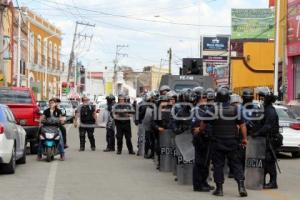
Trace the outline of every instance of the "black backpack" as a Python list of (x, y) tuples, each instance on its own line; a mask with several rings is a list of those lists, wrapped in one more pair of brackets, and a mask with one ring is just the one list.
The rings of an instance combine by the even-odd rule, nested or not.
[(95, 107), (92, 105), (85, 105), (81, 107), (80, 112), (80, 118), (82, 123), (93, 124), (95, 123), (95, 118), (94, 120), (93, 114), (95, 111)]

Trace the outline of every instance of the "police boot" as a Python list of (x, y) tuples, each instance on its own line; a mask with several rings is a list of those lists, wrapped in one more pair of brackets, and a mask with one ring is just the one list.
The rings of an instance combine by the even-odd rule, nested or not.
[(223, 196), (223, 184), (221, 183), (216, 183), (216, 189), (213, 193), (213, 195), (218, 196)]
[(278, 189), (277, 181), (275, 177), (270, 175), (270, 182), (269, 183), (264, 185), (263, 188), (266, 189)]
[(244, 185), (244, 181), (242, 180), (240, 181), (238, 181), (238, 187), (239, 193), (241, 197), (247, 197), (247, 193), (246, 189)]

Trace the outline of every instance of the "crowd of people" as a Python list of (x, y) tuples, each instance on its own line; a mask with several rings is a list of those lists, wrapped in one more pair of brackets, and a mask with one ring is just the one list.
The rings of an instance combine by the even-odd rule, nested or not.
[[(282, 138), (279, 132), (279, 120), (273, 105), (276, 99), (272, 92), (268, 90), (259, 91), (258, 96), (260, 101), (254, 103), (254, 95), (252, 89), (245, 89), (241, 97), (237, 95), (232, 95), (229, 89), (225, 87), (221, 87), (216, 90), (199, 87), (184, 90), (178, 93), (172, 91), (166, 84), (157, 91), (147, 92), (144, 96), (142, 101), (130, 103), (129, 99), (126, 95), (118, 94), (117, 101), (114, 95), (106, 96), (107, 106), (106, 136), (107, 146), (104, 152), (112, 152), (117, 151), (118, 155), (122, 154), (124, 136), (129, 155), (135, 155), (132, 141), (131, 119), (133, 118), (136, 125), (142, 128), (143, 132), (139, 137), (137, 155), (144, 155), (145, 159), (152, 159), (156, 160), (158, 170), (161, 170), (163, 156), (161, 138), (167, 134), (172, 133), (172, 137), (176, 137), (181, 134), (186, 133), (191, 134), (194, 149), (193, 170), (193, 190), (197, 192), (207, 192), (214, 190), (212, 195), (223, 196), (224, 168), (227, 164), (230, 170), (229, 175), (237, 181), (239, 196), (244, 197), (248, 195), (245, 186), (246, 151), (249, 137), (256, 138), (262, 138), (266, 139), (264, 170), (264, 189), (278, 189), (277, 180), (276, 157), (274, 151), (282, 145)], [(86, 133), (90, 142), (91, 150), (95, 151), (95, 144), (94, 131), (97, 118), (96, 110), (87, 97), (82, 97), (82, 103), (77, 110), (74, 126), (79, 128), (80, 151), (85, 151)], [(50, 108), (44, 111), (43, 119), (52, 116), (61, 117), (61, 113), (57, 107), (57, 101), (51, 99), (49, 102)], [(64, 147), (67, 147), (66, 142), (65, 130), (61, 129), (63, 135), (59, 151), (61, 155), (61, 160), (64, 160)], [(211, 168), (216, 188), (208, 183)], [(270, 181), (266, 183), (266, 175), (270, 175)], [(42, 156), (38, 154), (38, 160)]]

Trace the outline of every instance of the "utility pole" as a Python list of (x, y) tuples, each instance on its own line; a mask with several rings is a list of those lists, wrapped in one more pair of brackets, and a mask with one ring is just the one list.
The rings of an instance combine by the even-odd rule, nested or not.
[(169, 73), (171, 76), (171, 70), (172, 56), (172, 51), (171, 47), (168, 51), (169, 57)]
[(3, 24), (3, 18), (5, 7), (5, 5), (1, 4), (0, 7), (0, 25), (1, 23), (0, 30), (0, 67), (1, 71), (4, 84), (4, 86), (7, 86), (6, 75), (6, 70), (4, 64), (4, 46), (3, 42), (4, 38), (3, 35), (4, 37), (4, 32), (2, 24)]
[(277, 9), (276, 20), (276, 33), (275, 50), (275, 58), (274, 75), (274, 95), (278, 96), (278, 76), (279, 54), (279, 38), (280, 20), (280, 0), (277, 0), (277, 4), (276, 11)]
[(119, 71), (118, 66), (119, 58), (120, 56), (124, 57), (128, 56), (128, 54), (122, 53), (119, 52), (124, 48), (130, 47), (127, 45), (117, 45), (116, 48), (116, 53), (114, 61), (114, 73), (113, 86), (115, 95), (117, 95), (118, 91), (117, 93), (117, 72)]
[[(80, 25), (84, 26), (95, 27), (95, 24), (92, 24), (81, 22), (76, 21), (75, 30), (73, 38), (72, 46), (69, 60), (68, 67), (68, 71), (67, 82), (69, 83), (70, 81), (71, 71), (75, 58), (75, 48), (76, 38), (79, 37), (92, 38), (92, 36), (78, 34), (77, 32), (78, 30), (78, 26)], [(75, 65), (75, 73), (78, 73), (76, 72), (77, 68), (77, 62)], [(78, 88), (77, 87), (77, 82), (75, 82), (75, 88)], [(76, 93), (77, 91), (77, 89), (76, 89)]]

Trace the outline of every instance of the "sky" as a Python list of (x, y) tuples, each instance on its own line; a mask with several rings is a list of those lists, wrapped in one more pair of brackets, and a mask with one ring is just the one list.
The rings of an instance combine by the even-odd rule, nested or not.
[(168, 65), (168, 49), (172, 48), (173, 54), (172, 67), (172, 71), (175, 75), (179, 73), (179, 68), (182, 64), (181, 59), (187, 57), (199, 57), (200, 51), (199, 47), (200, 35), (230, 34), (231, 18), (231, 8), (268, 8), (268, 0), (152, 0), (61, 0), (14, 0), (14, 5), (27, 7), (51, 22), (63, 32), (62, 51), (62, 61), (68, 64), (76, 21), (87, 23), (95, 25), (95, 27), (79, 26), (77, 31), (82, 35), (93, 36), (91, 40), (83, 37), (76, 37), (77, 41), (75, 51), (77, 57), (88, 70), (95, 71), (103, 71), (105, 67), (111, 68), (116, 55), (116, 45), (129, 45), (120, 50), (120, 54), (127, 54), (119, 57), (118, 65), (124, 65), (132, 67), (135, 71), (141, 71), (144, 66), (154, 65), (163, 67)]

